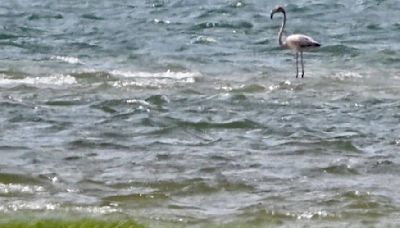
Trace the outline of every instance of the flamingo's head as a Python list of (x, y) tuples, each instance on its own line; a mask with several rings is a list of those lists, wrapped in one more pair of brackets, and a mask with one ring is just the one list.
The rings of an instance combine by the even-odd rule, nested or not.
[(284, 9), (281, 5), (277, 5), (271, 12), (271, 19), (272, 19), (274, 14), (280, 12), (284, 14), (286, 13)]

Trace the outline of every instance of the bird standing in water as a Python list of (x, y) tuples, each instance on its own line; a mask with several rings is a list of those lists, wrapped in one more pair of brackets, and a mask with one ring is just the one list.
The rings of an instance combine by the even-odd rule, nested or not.
[(296, 79), (298, 76), (298, 57), (300, 52), (300, 55), (302, 68), (302, 72), (301, 77), (304, 78), (304, 68), (303, 55), (303, 51), (307, 50), (321, 46), (320, 43), (319, 43), (312, 38), (308, 36), (301, 34), (294, 34), (289, 36), (284, 40), (283, 41), (282, 34), (286, 24), (286, 13), (283, 7), (279, 5), (272, 10), (271, 14), (271, 18), (272, 20), (274, 14), (279, 12), (283, 14), (283, 19), (281, 27), (278, 34), (279, 45), (284, 48), (288, 48), (293, 50), (295, 51), (296, 65)]

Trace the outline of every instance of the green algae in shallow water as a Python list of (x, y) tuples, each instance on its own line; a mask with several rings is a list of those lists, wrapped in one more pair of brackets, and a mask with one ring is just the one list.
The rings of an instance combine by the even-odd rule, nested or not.
[(86, 228), (90, 227), (103, 228), (112, 228), (116, 227), (121, 228), (144, 228), (145, 226), (137, 223), (131, 220), (109, 221), (98, 220), (92, 219), (85, 219), (73, 221), (60, 220), (54, 219), (44, 219), (46, 220), (24, 221), (9, 221), (4, 223), (0, 223), (0, 228), (51, 228), (55, 227), (60, 228)]

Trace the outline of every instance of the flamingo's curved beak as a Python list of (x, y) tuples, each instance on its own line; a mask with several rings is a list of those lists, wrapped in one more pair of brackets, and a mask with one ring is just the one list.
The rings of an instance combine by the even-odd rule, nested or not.
[(273, 19), (273, 15), (277, 12), (275, 9), (271, 11), (270, 18)]

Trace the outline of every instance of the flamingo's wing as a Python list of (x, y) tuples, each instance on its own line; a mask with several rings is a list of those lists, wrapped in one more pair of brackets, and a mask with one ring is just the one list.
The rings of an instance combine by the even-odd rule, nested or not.
[(286, 41), (288, 45), (289, 46), (294, 49), (302, 49), (321, 46), (320, 43), (319, 43), (312, 38), (308, 36), (301, 34), (294, 34), (287, 37)]

